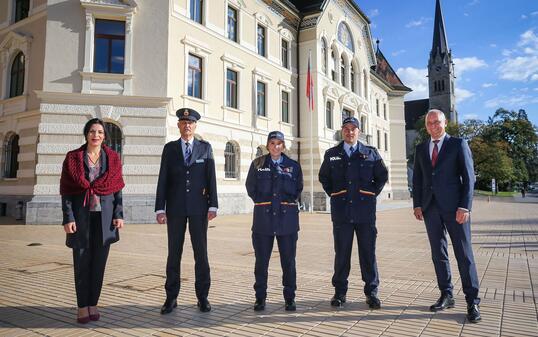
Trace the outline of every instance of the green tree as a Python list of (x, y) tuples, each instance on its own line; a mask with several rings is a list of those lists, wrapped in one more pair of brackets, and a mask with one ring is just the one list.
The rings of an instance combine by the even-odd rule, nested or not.
[(475, 171), (477, 175), (477, 187), (481, 189), (490, 189), (491, 179), (495, 179), (500, 189), (506, 187), (514, 178), (514, 171), (512, 159), (508, 155), (509, 146), (506, 142), (500, 141), (494, 143), (486, 141), (478, 135), (472, 139), (469, 143), (473, 155)]

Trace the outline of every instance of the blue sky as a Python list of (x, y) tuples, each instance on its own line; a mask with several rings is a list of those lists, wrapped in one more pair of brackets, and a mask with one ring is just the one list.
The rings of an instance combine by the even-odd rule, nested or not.
[[(525, 109), (534, 125), (538, 125), (538, 0), (442, 0), (441, 3), (444, 16), (448, 42), (454, 59), (456, 76), (457, 109), (460, 122), (471, 118), (485, 120), (500, 107), (511, 110)], [(373, 38), (381, 41), (380, 48), (403, 82), (415, 91), (405, 96), (406, 100), (427, 98), (427, 65), (432, 42), (433, 26), (435, 11), (435, 0), (413, 0), (405, 1), (383, 0), (355, 0), (358, 5), (371, 18)]]

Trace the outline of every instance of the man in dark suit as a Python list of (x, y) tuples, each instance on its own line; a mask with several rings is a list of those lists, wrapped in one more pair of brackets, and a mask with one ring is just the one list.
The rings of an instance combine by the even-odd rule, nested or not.
[(413, 177), (413, 200), (414, 214), (417, 220), (424, 220), (431, 248), (433, 262), (441, 295), (437, 302), (430, 307), (431, 312), (454, 307), (453, 288), (448, 252), (447, 231), (450, 237), (457, 261), (467, 304), (467, 317), (469, 321), (475, 323), (481, 320), (479, 308), (479, 282), (471, 242), (470, 213), (472, 206), (473, 191), (475, 180), (472, 155), (467, 142), (463, 139), (449, 136), (445, 131), (446, 124), (446, 117), (442, 111), (434, 109), (428, 112), (425, 119), (427, 132), (432, 138), (416, 146)]
[(343, 121), (342, 134), (344, 141), (326, 151), (319, 173), (319, 180), (324, 190), (331, 198), (331, 219), (333, 223), (333, 232), (335, 256), (334, 269), (332, 283), (335, 288), (335, 292), (330, 305), (341, 308), (346, 301), (346, 295), (348, 288), (348, 280), (353, 242), (353, 235), (357, 236), (359, 255), (359, 260), (367, 303), (371, 309), (379, 309), (381, 305), (378, 295), (379, 278), (375, 253), (377, 230), (375, 226), (376, 212), (376, 198), (382, 190), (388, 179), (388, 172), (381, 157), (376, 149), (358, 142), (360, 121), (353, 117), (348, 117)]
[(197, 122), (200, 118), (200, 114), (193, 109), (183, 108), (176, 111), (178, 126), (181, 135), (180, 139), (166, 144), (163, 150), (156, 195), (155, 209), (157, 222), (161, 224), (167, 223), (168, 241), (168, 254), (166, 270), (166, 281), (165, 286), (167, 298), (161, 309), (161, 314), (170, 313), (177, 305), (176, 299), (180, 289), (180, 264), (187, 222), (194, 254), (195, 264), (195, 287), (199, 310), (206, 313), (212, 309), (207, 298), (210, 285), (210, 270), (207, 253), (207, 237), (208, 221), (216, 217), (218, 204), (216, 184), (215, 165), (211, 146), (208, 142), (194, 138)]

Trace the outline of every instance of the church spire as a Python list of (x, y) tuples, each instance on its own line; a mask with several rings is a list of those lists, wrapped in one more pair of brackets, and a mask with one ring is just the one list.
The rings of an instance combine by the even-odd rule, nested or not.
[(433, 39), (431, 53), (431, 58), (433, 58), (438, 54), (442, 59), (449, 52), (445, 29), (444, 20), (442, 13), (441, 7), (440, 0), (436, 0), (436, 5), (434, 27)]

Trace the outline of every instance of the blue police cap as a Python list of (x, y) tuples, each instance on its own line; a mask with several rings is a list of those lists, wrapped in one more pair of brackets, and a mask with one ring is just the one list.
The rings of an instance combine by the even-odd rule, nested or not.
[(350, 123), (354, 125), (358, 128), (360, 127), (360, 123), (358, 119), (354, 117), (347, 117), (343, 120), (342, 127), (346, 124)]
[(201, 117), (199, 113), (193, 109), (189, 108), (181, 108), (176, 111), (176, 116), (177, 116), (179, 120), (187, 120), (194, 121), (194, 122), (198, 121)]
[(285, 141), (284, 135), (282, 132), (278, 131), (273, 131), (268, 134), (267, 142), (268, 144), (271, 139), (277, 139), (283, 142)]

